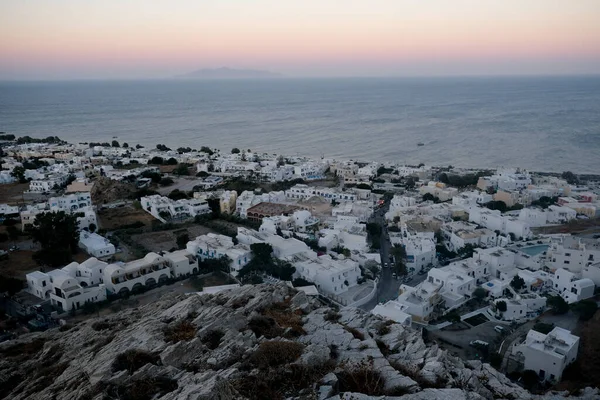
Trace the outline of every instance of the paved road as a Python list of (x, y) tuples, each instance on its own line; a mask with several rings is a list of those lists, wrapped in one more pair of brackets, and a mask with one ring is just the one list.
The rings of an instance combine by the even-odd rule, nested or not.
[[(377, 294), (371, 301), (360, 307), (362, 309), (368, 311), (372, 310), (379, 302), (391, 300), (397, 297), (401, 281), (393, 278), (392, 273), (392, 268), (387, 267), (382, 269), (379, 279)], [(380, 254), (382, 263), (389, 263), (390, 251), (391, 246), (384, 216), (388, 209), (389, 205), (387, 204), (377, 210), (369, 222), (375, 222), (381, 225), (381, 243)]]

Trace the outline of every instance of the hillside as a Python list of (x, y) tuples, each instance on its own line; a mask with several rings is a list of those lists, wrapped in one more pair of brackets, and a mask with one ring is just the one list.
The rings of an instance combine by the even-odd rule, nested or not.
[[(0, 344), (0, 397), (15, 399), (99, 400), (104, 399), (285, 399), (396, 399), (398, 395), (407, 400), (426, 399), (563, 399), (561, 395), (534, 396), (513, 383), (488, 365), (475, 361), (465, 363), (435, 346), (428, 347), (423, 341), (419, 330), (385, 322), (379, 318), (355, 309), (333, 310), (282, 284), (249, 286), (215, 295), (168, 295), (155, 303), (135, 309), (126, 310), (107, 318), (89, 320), (74, 326), (24, 336), (17, 341)], [(588, 389), (584, 398), (591, 399), (595, 394)]]

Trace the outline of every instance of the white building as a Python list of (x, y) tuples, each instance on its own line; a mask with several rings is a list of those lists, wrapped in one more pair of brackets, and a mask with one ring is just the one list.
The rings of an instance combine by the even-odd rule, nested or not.
[(502, 311), (497, 310), (496, 317), (506, 321), (516, 321), (528, 319), (536, 316), (546, 307), (546, 298), (533, 293), (519, 296), (515, 299), (499, 298), (494, 301), (497, 307), (498, 302), (504, 302), (506, 305), (506, 311), (500, 312)]
[(600, 287), (600, 262), (598, 262), (598, 263), (590, 265), (587, 266), (583, 268), (582, 274), (582, 278), (587, 278), (593, 281), (595, 285)]
[(87, 231), (80, 231), (79, 247), (91, 256), (98, 258), (107, 258), (115, 254), (115, 246), (107, 239), (101, 236), (96, 233), (91, 233)]
[(340, 201), (353, 201), (357, 200), (357, 194), (351, 190), (341, 190), (337, 188), (314, 187), (303, 184), (298, 184), (284, 192), (288, 199), (307, 199), (314, 196), (320, 196), (326, 199)]
[(257, 194), (251, 191), (244, 191), (237, 197), (236, 202), (236, 212), (243, 218), (247, 218), (247, 210), (253, 206), (258, 204), (262, 202), (277, 203), (285, 203), (287, 200), (284, 192), (282, 191), (265, 193), (261, 194)]
[(68, 311), (73, 308), (78, 309), (83, 306), (86, 302), (98, 302), (106, 300), (106, 289), (103, 283), (102, 272), (107, 264), (94, 258), (91, 258), (80, 264), (74, 262), (62, 268), (45, 273), (37, 271), (26, 275), (28, 288), (28, 292), (39, 298), (46, 300), (50, 300), (52, 304), (58, 307), (64, 311)]
[(68, 176), (65, 174), (48, 174), (42, 179), (35, 179), (30, 181), (29, 187), (29, 191), (38, 193), (54, 191), (55, 187), (59, 187), (63, 185), (67, 182)]
[(403, 222), (400, 234), (394, 235), (390, 234), (390, 240), (393, 245), (400, 245), (404, 247), (406, 254), (406, 265), (409, 275), (423, 270), (427, 267), (437, 265), (437, 257), (436, 246), (433, 232), (412, 232)]
[(72, 214), (76, 212), (77, 216), (78, 227), (81, 231), (85, 228), (89, 229), (91, 225), (98, 226), (97, 217), (95, 212), (92, 206), (89, 206), (80, 208), (76, 208), (72, 210), (70, 208), (62, 209), (57, 209), (51, 210), (48, 203), (37, 203), (39, 204), (27, 205), (20, 213), (22, 230), (25, 231), (27, 225), (33, 224), (37, 215), (40, 214), (50, 212), (57, 212), (64, 211), (65, 213)]
[(479, 178), (479, 181), (477, 187), (484, 190), (490, 187), (502, 190), (514, 191), (527, 188), (532, 182), (530, 174), (526, 171), (522, 171), (517, 168), (513, 169), (506, 168), (504, 169), (498, 169), (496, 174), (492, 175), (493, 176)]
[(553, 237), (551, 245), (547, 252), (548, 259), (547, 264), (550, 269), (557, 269), (562, 268), (575, 273), (580, 273), (585, 266), (593, 264), (600, 261), (600, 240), (574, 237), (570, 235), (559, 235)]
[(144, 258), (125, 263), (111, 264), (104, 268), (103, 277), (104, 283), (108, 291), (115, 294), (126, 294), (140, 289), (144, 287), (151, 287), (159, 283), (167, 281), (172, 275), (168, 261), (164, 257), (152, 252), (147, 254)]
[(472, 207), (469, 211), (469, 221), (485, 227), (493, 231), (498, 231), (505, 235), (512, 235), (516, 238), (527, 238), (531, 236), (531, 231), (527, 223), (516, 218), (502, 215), (500, 211), (486, 209), (479, 207)]
[(48, 201), (48, 205), (51, 211), (62, 211), (75, 212), (81, 209), (84, 209), (92, 206), (92, 204), (90, 192), (80, 192), (66, 195), (59, 197), (51, 197)]
[(314, 253), (308, 253), (298, 254), (286, 260), (291, 262), (296, 269), (295, 276), (314, 283), (320, 292), (334, 295), (338, 295), (346, 291), (351, 287), (356, 286), (361, 275), (361, 271), (358, 262), (348, 259), (334, 259), (328, 255), (324, 255), (319, 257)]
[(563, 224), (576, 218), (577, 212), (571, 208), (552, 205), (545, 210), (537, 208), (525, 208), (520, 210), (518, 218), (526, 223), (531, 227), (538, 227), (555, 224)]
[(412, 322), (412, 316), (407, 312), (408, 306), (404, 304), (398, 302), (394, 300), (391, 300), (383, 304), (379, 304), (370, 312), (373, 314), (378, 315), (396, 322), (402, 325), (407, 326), (411, 326)]
[(163, 256), (170, 268), (173, 277), (180, 277), (189, 275), (194, 274), (198, 272), (198, 264), (196, 256), (192, 253), (187, 250), (177, 250), (172, 252), (165, 252)]
[(180, 219), (191, 218), (200, 215), (211, 213), (211, 210), (206, 199), (199, 198), (187, 199), (173, 200), (167, 197), (156, 195), (141, 197), (140, 202), (143, 209), (149, 213), (154, 217), (164, 223), (169, 219)]
[(11, 206), (7, 204), (0, 204), (0, 216), (15, 215), (19, 214), (19, 207), (17, 206)]
[(552, 279), (552, 287), (554, 291), (561, 295), (566, 302), (570, 304), (592, 297), (593, 297), (595, 288), (594, 282), (590, 279), (586, 278), (578, 279), (575, 274), (562, 268), (555, 271), (554, 276)]
[(484, 228), (479, 228), (477, 225), (468, 223), (463, 221), (452, 221), (444, 224), (441, 228), (441, 233), (444, 239), (446, 247), (451, 251), (458, 251), (466, 245), (468, 244), (477, 247), (492, 247), (498, 245), (498, 236), (494, 231)]
[(231, 237), (223, 235), (208, 233), (208, 234), (199, 236), (194, 240), (187, 243), (186, 248), (188, 252), (197, 256), (200, 260), (211, 259), (219, 259), (226, 256), (230, 259), (230, 273), (235, 276), (242, 268), (248, 264), (252, 258), (252, 253), (249, 245), (240, 243), (234, 244)]
[(10, 170), (4, 170), (0, 171), (0, 184), (7, 184), (11, 183), (16, 182), (16, 180), (12, 175), (12, 169)]
[(558, 327), (556, 327), (546, 335), (542, 333), (532, 330), (529, 331), (524, 342), (513, 347), (512, 354), (517, 355), (521, 355), (524, 359), (524, 370), (534, 370), (541, 379), (553, 382), (559, 382), (565, 368), (576, 360), (578, 353), (579, 337), (572, 335), (569, 331)]
[(458, 189), (446, 186), (445, 184), (440, 182), (430, 181), (427, 185), (419, 187), (419, 191), (420, 195), (430, 194), (438, 198), (442, 202), (450, 200), (458, 194)]

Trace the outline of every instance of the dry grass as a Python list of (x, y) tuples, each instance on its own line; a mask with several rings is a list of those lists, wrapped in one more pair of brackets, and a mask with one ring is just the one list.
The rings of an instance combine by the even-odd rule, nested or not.
[(164, 333), (165, 341), (168, 342), (175, 343), (181, 341), (188, 341), (193, 339), (196, 335), (197, 329), (194, 324), (187, 320), (182, 320), (168, 326), (164, 329)]
[(23, 192), (29, 190), (29, 183), (12, 183), (10, 184), (2, 184), (2, 190), (0, 190), (0, 203), (6, 203), (10, 205), (23, 205)]
[(387, 394), (384, 390), (385, 384), (384, 379), (380, 373), (374, 369), (372, 360), (353, 364), (348, 364), (344, 365), (342, 371), (337, 374), (340, 392), (352, 392), (361, 393), (373, 396), (378, 396)]
[(292, 311), (289, 306), (289, 303), (284, 302), (282, 303), (274, 303), (268, 308), (264, 310), (263, 315), (268, 318), (272, 318), (280, 328), (287, 329), (286, 337), (297, 337), (306, 334), (305, 330), (303, 328), (302, 313), (298, 310)]
[(146, 400), (164, 396), (164, 395), (177, 389), (178, 387), (177, 381), (166, 377), (156, 377), (152, 378), (147, 378), (131, 381), (121, 384), (106, 383), (100, 382), (87, 393), (84, 397), (90, 400), (96, 398), (98, 394), (103, 394), (102, 398), (107, 399), (132, 400)]
[(439, 388), (437, 389), (445, 388), (447, 384), (446, 380), (440, 377), (438, 377), (434, 383), (424, 378), (421, 374), (419, 369), (415, 367), (406, 366), (400, 363), (391, 361), (390, 364), (393, 368), (402, 374), (412, 379), (419, 384), (420, 388)]
[(353, 335), (354, 338), (363, 341), (365, 338), (363, 333), (358, 330), (358, 329), (347, 326), (345, 326), (344, 329)]
[(92, 324), (92, 329), (96, 331), (110, 330), (112, 327), (112, 325), (106, 320), (104, 321), (97, 321)]
[(205, 344), (210, 350), (215, 350), (220, 344), (222, 338), (225, 334), (223, 331), (219, 330), (208, 330), (203, 336), (201, 340), (201, 342)]
[(153, 364), (158, 365), (160, 358), (158, 355), (142, 350), (132, 349), (118, 355), (115, 359), (112, 366), (113, 371), (127, 370), (131, 375), (140, 368), (147, 364)]
[(120, 207), (111, 209), (99, 210), (97, 214), (100, 228), (108, 230), (115, 230), (123, 226), (129, 225), (138, 221), (144, 223), (145, 226), (150, 226), (154, 218), (148, 213), (142, 210), (127, 206), (124, 207)]
[(258, 349), (253, 353), (249, 360), (251, 364), (263, 370), (281, 365), (287, 364), (293, 362), (299, 358), (304, 348), (303, 344), (289, 341), (268, 341), (260, 344)]
[(9, 357), (30, 358), (42, 350), (45, 343), (45, 339), (39, 338), (30, 342), (15, 344), (0, 350), (0, 354), (4, 357)]
[(328, 310), (324, 316), (324, 320), (326, 321), (333, 322), (338, 322), (341, 317), (341, 315), (337, 312), (333, 310)]

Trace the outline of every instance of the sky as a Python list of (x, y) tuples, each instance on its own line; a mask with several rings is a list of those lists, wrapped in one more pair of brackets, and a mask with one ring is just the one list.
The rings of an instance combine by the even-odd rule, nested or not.
[(600, 0), (247, 0), (0, 0), (0, 79), (50, 79), (165, 78), (202, 68), (230, 67), (271, 70), (291, 77), (314, 76), (398, 76), (600, 74)]

